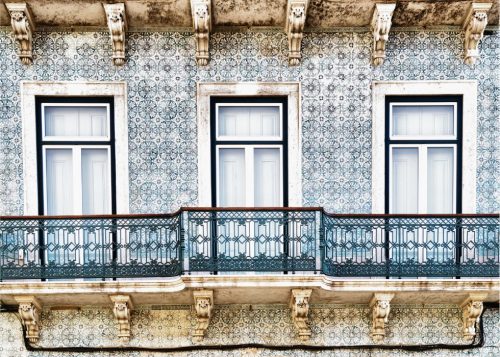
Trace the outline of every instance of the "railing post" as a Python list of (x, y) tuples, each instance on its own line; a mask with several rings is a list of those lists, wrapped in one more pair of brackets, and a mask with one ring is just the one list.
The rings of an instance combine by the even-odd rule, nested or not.
[(389, 279), (390, 277), (390, 241), (389, 228), (390, 222), (388, 218), (384, 218), (384, 254), (386, 269), (386, 279)]
[(218, 252), (217, 247), (217, 212), (212, 210), (211, 215), (211, 223), (210, 227), (211, 233), (210, 231), (211, 237), (210, 241), (211, 247), (211, 254), (212, 258), (213, 274), (217, 276), (217, 267), (218, 261), (217, 256)]
[(179, 221), (179, 257), (180, 271), (180, 275), (181, 275), (185, 272), (184, 263), (185, 241), (185, 231), (183, 222), (184, 220), (184, 211), (181, 210), (178, 217)]
[(319, 267), (316, 268), (321, 272), (319, 273), (321, 273), (325, 274), (324, 270), (325, 258), (325, 235), (324, 216), (324, 212), (322, 211), (318, 211), (319, 213), (319, 248), (320, 258)]
[[(112, 273), (112, 280), (116, 280), (117, 276), (116, 269), (117, 271), (118, 251), (117, 230), (117, 220), (112, 218), (111, 223), (111, 228), (110, 232), (112, 241)], [(129, 221), (129, 225), (128, 226), (130, 231), (130, 219)]]
[(462, 218), (456, 218), (456, 224), (455, 222), (456, 227), (455, 248), (455, 255), (456, 263), (455, 261), (456, 271), (456, 279), (460, 279), (461, 273), (462, 246), (463, 245), (462, 238)]
[[(284, 212), (283, 210), (283, 245), (284, 243), (283, 252), (283, 270), (284, 274), (288, 274), (289, 265), (288, 262), (290, 256), (289, 247), (289, 212), (285, 210)], [(292, 273), (295, 273), (294, 264), (294, 257), (292, 257)]]
[(44, 224), (43, 220), (39, 220), (37, 221), (38, 229), (37, 227), (38, 235), (39, 252), (40, 270), (40, 276), (39, 278), (43, 281), (45, 281), (45, 266), (47, 262), (45, 260), (45, 243), (44, 230), (43, 228)]

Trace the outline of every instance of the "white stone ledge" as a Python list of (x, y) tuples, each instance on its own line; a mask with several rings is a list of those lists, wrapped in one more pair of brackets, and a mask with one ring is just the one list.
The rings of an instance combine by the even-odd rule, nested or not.
[(29, 295), (36, 296), (44, 306), (64, 306), (109, 305), (109, 294), (129, 294), (137, 305), (179, 305), (192, 303), (192, 291), (198, 289), (213, 289), (215, 304), (287, 304), (291, 289), (298, 288), (312, 289), (311, 304), (367, 304), (374, 293), (379, 292), (395, 293), (393, 304), (460, 304), (469, 293), (483, 293), (487, 295), (486, 302), (498, 302), (500, 293), (500, 278), (467, 280), (435, 279), (400, 279), (396, 280), (376, 279), (337, 279), (319, 275), (243, 275), (219, 276), (198, 275), (162, 279), (106, 281), (101, 282), (83, 281), (16, 281), (0, 283), (0, 301), (4, 304), (16, 304), (14, 296)]

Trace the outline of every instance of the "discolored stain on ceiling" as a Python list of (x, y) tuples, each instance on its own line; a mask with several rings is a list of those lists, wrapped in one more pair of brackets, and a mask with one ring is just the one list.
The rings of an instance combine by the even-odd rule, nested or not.
[[(32, 12), (36, 25), (40, 27), (106, 27), (106, 19), (102, 4), (119, 1), (110, 0), (26, 0)], [(270, 27), (285, 28), (287, 0), (212, 0), (213, 24), (217, 27)], [(442, 26), (461, 26), (470, 6), (471, 0), (398, 0), (393, 19), (393, 27), (413, 27), (422, 28)], [(310, 0), (306, 22), (306, 29), (317, 31), (346, 27), (369, 27), (376, 0)], [(126, 7), (128, 23), (131, 28), (139, 29), (144, 28), (183, 28), (192, 29), (191, 6), (190, 0), (124, 0)], [(480, 2), (490, 2), (494, 5), (488, 14), (489, 26), (499, 26), (499, 0), (476, 0)], [(4, 2), (24, 2), (20, 0), (0, 0), (0, 26), (10, 26), (10, 19)]]

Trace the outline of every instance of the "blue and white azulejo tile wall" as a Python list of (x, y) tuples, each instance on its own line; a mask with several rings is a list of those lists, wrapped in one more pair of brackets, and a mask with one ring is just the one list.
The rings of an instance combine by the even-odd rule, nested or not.
[(500, 132), (500, 32), (485, 36), (480, 46), (481, 58), (473, 68), (462, 63), (462, 34), (457, 32), (401, 32), (393, 31), (387, 46), (387, 60), (383, 66), (375, 69), (370, 64), (372, 36), (366, 32), (330, 33), (306, 33), (303, 42), (303, 61), (299, 67), (288, 67), (286, 34), (278, 32), (258, 32), (214, 33), (211, 38), (211, 62), (207, 68), (197, 67), (194, 58), (194, 42), (192, 33), (129, 33), (127, 44), (127, 63), (120, 69), (111, 64), (111, 46), (108, 32), (67, 33), (45, 32), (34, 34), (34, 65), (23, 67), (16, 54), (17, 46), (10, 32), (0, 32), (0, 215), (23, 214), (23, 196), (22, 129), (19, 86), (21, 80), (125, 80), (128, 85), (128, 102), (130, 193), (130, 212), (167, 212), (182, 206), (197, 205), (197, 169), (196, 83), (202, 81), (300, 81), (302, 85), (302, 146), (303, 205), (325, 206), (330, 211), (350, 213), (371, 211), (371, 81), (376, 80), (432, 80), (473, 79), (479, 82), (478, 113), (477, 212), (494, 212), (499, 210), (500, 194), (500, 149), (498, 144)]

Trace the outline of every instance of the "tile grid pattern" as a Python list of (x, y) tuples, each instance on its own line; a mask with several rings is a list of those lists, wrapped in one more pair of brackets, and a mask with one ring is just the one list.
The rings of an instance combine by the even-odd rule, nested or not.
[(211, 39), (212, 59), (208, 68), (197, 68), (194, 58), (194, 41), (191, 33), (132, 33), (128, 35), (127, 64), (119, 69), (111, 64), (111, 48), (108, 33), (36, 33), (34, 40), (34, 64), (28, 67), (21, 64), (16, 55), (16, 44), (9, 32), (0, 32), (0, 214), (23, 214), (22, 151), (22, 130), (19, 87), (20, 80), (125, 80), (128, 84), (129, 154), (131, 212), (168, 212), (180, 206), (197, 205), (197, 176), (196, 81), (298, 81), (302, 82), (303, 204), (307, 206), (324, 206), (331, 211), (347, 213), (371, 212), (371, 80), (477, 79), (479, 83), (478, 111), (479, 115), (478, 138), (477, 204), (479, 213), (499, 211), (500, 193), (500, 149), (498, 145), (500, 129), (500, 32), (485, 36), (481, 44), (481, 59), (473, 68), (462, 63), (462, 34), (453, 32), (393, 32), (387, 45), (387, 60), (383, 66), (373, 69), (370, 64), (371, 37), (369, 33), (343, 33), (305, 34), (303, 42), (303, 61), (300, 67), (288, 67), (287, 62), (287, 39), (281, 32), (214, 33)]
[[(225, 306), (217, 306), (203, 344), (241, 344), (253, 342), (274, 345), (298, 344), (287, 306), (273, 306), (245, 305)], [(79, 311), (43, 311), (40, 346), (49, 347), (76, 347), (117, 346), (116, 329), (111, 309), (83, 309)], [(460, 337), (460, 310), (453, 306), (444, 306), (421, 307), (395, 306), (391, 315), (385, 344), (433, 344), (437, 343), (464, 344)], [(370, 350), (342, 350), (309, 352), (298, 350), (275, 351), (264, 349), (243, 349), (231, 351), (198, 351), (175, 353), (176, 356), (242, 356), (246, 354), (257, 356), (417, 356), (492, 356), (500, 354), (500, 316), (496, 310), (485, 311), (484, 322), (486, 341), (485, 348), (459, 351), (447, 350), (434, 350), (421, 352)], [(314, 335), (310, 343), (317, 345), (346, 345), (373, 344), (369, 338), (370, 320), (369, 308), (363, 306), (313, 306), (310, 312)], [(189, 330), (194, 323), (194, 314), (190, 309), (174, 310), (139, 309), (133, 312), (131, 329), (132, 335), (131, 346), (145, 346), (153, 348), (191, 345)], [(0, 314), (0, 357), (15, 356), (83, 356), (79, 353), (27, 352), (22, 344), (21, 325), (13, 313)], [(166, 353), (125, 352), (114, 354), (121, 356), (162, 356)]]

